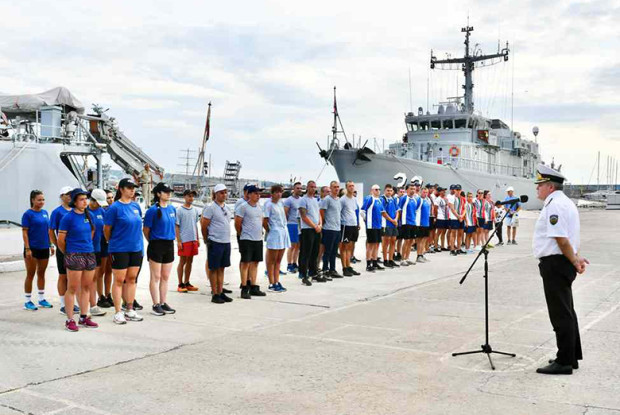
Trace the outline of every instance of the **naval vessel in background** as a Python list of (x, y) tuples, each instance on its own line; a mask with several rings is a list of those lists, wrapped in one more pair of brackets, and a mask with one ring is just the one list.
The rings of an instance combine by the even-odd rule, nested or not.
[[(476, 68), (509, 61), (509, 44), (494, 54), (484, 55), (477, 49), (470, 49), (470, 37), (473, 27), (468, 26), (461, 29), (465, 36), (465, 55), (459, 58), (437, 59), (431, 50), (430, 69), (459, 69), (463, 71), (465, 80), (463, 96), (449, 98), (446, 102), (439, 103), (436, 113), (418, 108), (417, 114), (410, 112), (405, 115), (406, 132), (401, 141), (391, 144), (383, 152), (377, 153), (364, 145), (347, 140), (342, 146), (338, 135), (342, 129), (337, 110), (334, 89), (334, 122), (331, 142), (328, 149), (319, 151), (322, 158), (333, 165), (341, 182), (349, 180), (363, 184), (362, 192), (367, 192), (373, 184), (397, 183), (402, 186), (408, 178), (419, 177), (427, 183), (437, 183), (444, 187), (457, 183), (472, 192), (478, 189), (490, 190), (495, 199), (504, 197), (506, 187), (513, 186), (517, 195), (527, 195), (530, 199), (524, 206), (529, 209), (539, 209), (543, 203), (537, 199), (533, 182), (537, 167), (541, 162), (538, 143), (524, 138), (519, 132), (514, 131), (501, 119), (485, 117), (474, 110), (473, 89), (473, 73)], [(533, 135), (538, 135), (538, 127), (533, 127)]]

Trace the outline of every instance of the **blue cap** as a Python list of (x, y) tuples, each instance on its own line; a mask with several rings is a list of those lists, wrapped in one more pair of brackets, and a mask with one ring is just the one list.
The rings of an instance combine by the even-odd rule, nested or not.
[(69, 203), (70, 207), (75, 207), (75, 202), (76, 198), (80, 195), (84, 195), (88, 196), (89, 194), (88, 192), (80, 188), (74, 188), (70, 193), (71, 198), (71, 202)]
[(455, 190), (462, 190), (462, 188), (460, 184), (456, 184), (455, 186)]
[(449, 190), (455, 190), (456, 188), (457, 187), (453, 184), (449, 186)]
[(244, 187), (244, 191), (247, 191), (248, 195), (249, 193), (260, 192), (260, 190), (257, 186), (253, 185), (247, 185)]

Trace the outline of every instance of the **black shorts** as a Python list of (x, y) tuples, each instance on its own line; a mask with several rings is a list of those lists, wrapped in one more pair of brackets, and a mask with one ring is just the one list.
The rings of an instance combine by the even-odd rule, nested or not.
[(417, 227), (414, 225), (402, 225), (401, 230), (403, 239), (408, 240), (415, 239), (417, 236)]
[(59, 276), (60, 275), (66, 275), (67, 273), (65, 263), (65, 256), (58, 248), (56, 251), (56, 259), (58, 271)]
[(433, 217), (428, 218), (430, 219), (429, 226), (429, 230), (431, 231), (436, 229), (436, 219), (437, 218)]
[(367, 229), (366, 232), (367, 239), (367, 243), (380, 243), (381, 241), (381, 229)]
[(358, 240), (359, 234), (359, 230), (357, 226), (342, 226), (341, 231), (341, 242), (344, 243), (355, 242)]
[(231, 243), (221, 243), (209, 240), (207, 242), (207, 258), (208, 266), (209, 270), (216, 270), (222, 268), (228, 267), (232, 264), (230, 263), (231, 249)]
[(166, 264), (170, 263), (174, 261), (174, 240), (150, 240), (147, 249), (147, 259), (153, 261), (157, 263)]
[(420, 226), (422, 227), (418, 227), (417, 232), (417, 238), (424, 238), (429, 236), (430, 234), (430, 227), (424, 227)]
[(458, 219), (450, 219), (449, 222), (449, 229), (454, 230), (459, 229), (459, 225), (460, 223)]
[(448, 220), (443, 220), (437, 219), (436, 224), (436, 229), (442, 229), (440, 230), (447, 229), (448, 229), (448, 224), (449, 224)]
[(385, 237), (397, 237), (398, 235), (398, 228), (394, 227), (386, 227), (382, 229), (382, 235)]
[(134, 252), (124, 252), (110, 253), (112, 260), (112, 269), (126, 269), (130, 267), (141, 267), (143, 258), (143, 254), (142, 251), (138, 251)]
[[(42, 249), (30, 248), (31, 254), (32, 254), (32, 258), (34, 258), (38, 260), (42, 260), (49, 259), (50, 253), (50, 249)], [(24, 247), (23, 255), (25, 259), (26, 256), (26, 249)]]
[(74, 271), (93, 271), (96, 267), (96, 261), (94, 253), (69, 253), (65, 255), (65, 263), (66, 269)]
[(99, 267), (101, 266), (101, 262), (102, 256), (101, 252), (95, 252), (96, 266)]
[(243, 263), (250, 262), (259, 262), (263, 261), (263, 240), (258, 241), (246, 240), (240, 240), (239, 249), (241, 256), (241, 261), (239, 261)]

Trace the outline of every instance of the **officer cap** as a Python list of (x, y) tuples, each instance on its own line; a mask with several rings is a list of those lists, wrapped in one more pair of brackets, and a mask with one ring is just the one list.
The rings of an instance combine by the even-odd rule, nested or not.
[(561, 173), (545, 165), (542, 164), (537, 167), (537, 175), (535, 183), (537, 184), (549, 182), (553, 182), (557, 183), (562, 184), (566, 179)]

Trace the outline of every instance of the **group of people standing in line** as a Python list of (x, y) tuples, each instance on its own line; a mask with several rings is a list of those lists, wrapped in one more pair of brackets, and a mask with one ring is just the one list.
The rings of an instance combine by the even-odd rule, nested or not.
[[(265, 296), (258, 283), (258, 264), (263, 261), (264, 242), (268, 291), (277, 293), (287, 291), (280, 281), (280, 265), (286, 254), (288, 273), (296, 273), (305, 286), (360, 274), (351, 266), (358, 261), (353, 255), (361, 223), (366, 227), (366, 272), (427, 262), (426, 253), (449, 251), (453, 255), (465, 253), (487, 242), (488, 233), (503, 214), (508, 214), (508, 244), (515, 243), (519, 204), (503, 207), (492, 202), (490, 192), (462, 193), (460, 185), (452, 185), (449, 190), (430, 184), (423, 187), (418, 180), (401, 189), (386, 185), (382, 196), (379, 185), (374, 185), (359, 207), (354, 183), (349, 181), (343, 190), (336, 180), (318, 190), (315, 181), (308, 181), (304, 195), (301, 183), (295, 183), (288, 198), (283, 199), (284, 188), (279, 185), (271, 186), (269, 200), (260, 204), (260, 189), (252, 184), (244, 186), (244, 197), (236, 201), (233, 211), (227, 206), (228, 190), (222, 183), (213, 188), (213, 201), (200, 212), (192, 205), (197, 192), (187, 189), (183, 194), (184, 204), (176, 208), (171, 205), (172, 188), (162, 182), (152, 188), (152, 204), (143, 215), (140, 205), (135, 201), (137, 184), (129, 177), (120, 181), (115, 191), (62, 188), (59, 193), (61, 204), (49, 214), (44, 208), (46, 198), (41, 191), (33, 190), (30, 195), (30, 208), (23, 214), (22, 223), (26, 271), (24, 309), (53, 308), (45, 297), (45, 273), (50, 255), (56, 255), (61, 313), (66, 315), (65, 328), (70, 331), (99, 327), (90, 317), (106, 315), (106, 308), (114, 308), (113, 322), (119, 324), (144, 320), (138, 312), (144, 308), (136, 301), (136, 283), (143, 263), (144, 239), (148, 242), (146, 253), (150, 272), (151, 313), (159, 317), (176, 312), (167, 302), (168, 284), (175, 257), (175, 241), (179, 260), (177, 268), (178, 292), (198, 291), (190, 282), (194, 256), (198, 254), (201, 233), (207, 248), (206, 270), (210, 282), (212, 302), (217, 304), (232, 303), (231, 290), (224, 288), (224, 270), (231, 265), (231, 222), (234, 223), (240, 255), (240, 297)], [(38, 294), (37, 305), (32, 298), (32, 287), (36, 274)], [(335, 270), (338, 255), (342, 265), (342, 275)], [(415, 261), (409, 260), (412, 250), (417, 254)], [(509, 187), (507, 198), (513, 198), (513, 190)]]

